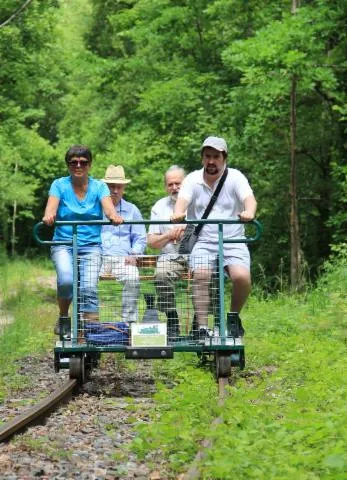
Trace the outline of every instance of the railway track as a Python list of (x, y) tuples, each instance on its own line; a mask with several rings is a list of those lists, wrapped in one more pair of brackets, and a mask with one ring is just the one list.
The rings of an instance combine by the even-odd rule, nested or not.
[[(142, 478), (150, 478), (152, 471), (161, 471), (161, 458), (157, 460), (158, 465), (148, 465), (127, 448), (137, 435), (134, 426), (134, 415), (139, 412), (140, 421), (147, 421), (146, 409), (152, 408), (152, 395), (155, 391), (154, 379), (148, 361), (138, 362), (136, 370), (129, 368), (111, 355), (107, 355), (103, 360), (101, 369), (93, 373), (86, 383), (78, 386), (77, 392), (73, 392), (74, 388), (71, 383), (73, 396), (70, 402), (57, 408), (46, 399), (50, 405), (43, 421), (32, 421), (29, 429), (25, 430), (22, 424), (17, 426), (15, 433), (12, 429), (5, 433), (11, 425), (7, 424), (1, 427), (0, 460), (0, 478), (12, 478), (16, 480), (27, 478), (126, 478), (136, 478), (141, 474)], [(47, 371), (51, 372), (51, 362), (39, 362), (34, 372), (39, 377), (31, 382), (41, 389), (40, 376)], [(6, 402), (9, 406), (6, 410), (4, 418), (9, 418), (20, 403), (14, 398), (14, 403), (10, 399)], [(19, 393), (18, 400), (34, 398), (34, 387), (27, 394)], [(58, 384), (49, 382), (41, 386), (53, 390)], [(63, 384), (68, 378), (60, 374), (59, 379)], [(24, 435), (16, 435), (22, 428)], [(116, 462), (113, 457), (116, 453), (119, 457)]]
[[(212, 441), (210, 439), (206, 439), (201, 442), (200, 448), (193, 460), (188, 469), (184, 474), (180, 476), (180, 480), (197, 480), (201, 478), (200, 466), (203, 459), (212, 445)], [(222, 407), (229, 393), (226, 387), (230, 385), (229, 378), (225, 377), (220, 377), (218, 380), (218, 395), (219, 399), (218, 403)], [(223, 423), (223, 417), (221, 415), (212, 421), (210, 428), (213, 429), (219, 424)]]
[[(58, 388), (46, 398), (2, 426), (0, 428), (0, 442), (5, 442), (18, 433), (22, 432), (31, 425), (41, 420), (54, 410), (62, 403), (67, 401), (71, 398), (73, 391), (78, 387), (78, 381), (70, 379), (66, 381), (63, 385)], [(201, 463), (207, 454), (212, 445), (211, 439), (206, 439), (201, 442), (199, 450), (191, 463), (185, 473), (179, 476), (179, 480), (196, 480), (201, 478)], [(219, 406), (223, 406), (225, 401), (228, 397), (229, 393), (227, 386), (230, 385), (230, 378), (223, 377), (218, 379), (218, 402)], [(223, 422), (223, 415), (220, 415), (212, 421), (210, 428), (213, 429)]]
[(0, 427), (0, 443), (9, 440), (13, 435), (22, 431), (33, 423), (46, 415), (62, 403), (70, 399), (74, 390), (78, 384), (77, 380), (73, 379), (70, 379), (54, 391), (47, 397), (32, 407), (26, 410), (22, 413)]

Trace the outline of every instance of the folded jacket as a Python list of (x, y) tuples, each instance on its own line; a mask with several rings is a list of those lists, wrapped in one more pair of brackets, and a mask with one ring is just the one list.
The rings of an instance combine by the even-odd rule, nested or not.
[(93, 322), (85, 325), (84, 331), (87, 342), (96, 345), (101, 345), (105, 346), (110, 345), (129, 345), (130, 330), (128, 324), (121, 322), (109, 322), (105, 323)]

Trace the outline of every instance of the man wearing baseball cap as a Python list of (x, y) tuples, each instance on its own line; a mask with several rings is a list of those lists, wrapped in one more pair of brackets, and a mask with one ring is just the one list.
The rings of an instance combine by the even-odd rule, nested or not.
[[(222, 137), (209, 136), (204, 141), (201, 147), (201, 157), (203, 168), (187, 175), (181, 187), (171, 221), (178, 223), (186, 218), (185, 211), (189, 220), (201, 218), (226, 168), (227, 176), (210, 213), (207, 219), (231, 219), (237, 217), (241, 220), (248, 222), (255, 218), (257, 203), (252, 190), (246, 177), (238, 170), (227, 167), (228, 150), (226, 141)], [(218, 250), (218, 225), (205, 224), (199, 234), (198, 239), (191, 253), (190, 260), (190, 266), (193, 272), (193, 303), (199, 328), (196, 337), (203, 340), (213, 334), (208, 327), (209, 287), (210, 278), (215, 267)], [(225, 243), (223, 248), (224, 254), (224, 267), (233, 284), (231, 303), (231, 314), (239, 327), (239, 335), (243, 335), (244, 331), (239, 317), (239, 313), (246, 301), (251, 290), (250, 257), (246, 243)], [(223, 239), (244, 238), (244, 226), (240, 224), (225, 224), (223, 230)]]

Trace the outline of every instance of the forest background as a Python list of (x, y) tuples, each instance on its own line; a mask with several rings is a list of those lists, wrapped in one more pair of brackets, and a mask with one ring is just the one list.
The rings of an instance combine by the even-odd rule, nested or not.
[(331, 251), (346, 249), (347, 213), (347, 167), (346, 163), (347, 3), (343, 0), (123, 0), (1, 0), (0, 11), (0, 241), (3, 254), (32, 256), (38, 253), (32, 237), (33, 224), (41, 220), (50, 184), (57, 177), (67, 175), (63, 154), (72, 143), (88, 144), (94, 155), (92, 175), (101, 179), (108, 164), (122, 164), (133, 182), (127, 187), (126, 198), (137, 204), (146, 219), (154, 202), (164, 194), (163, 174), (170, 165), (179, 164), (189, 171), (200, 168), (199, 149), (204, 137), (211, 134), (226, 137), (230, 148), (229, 165), (242, 171), (249, 178), (259, 204), (258, 216), (265, 228), (264, 240), (252, 249), (254, 278), (272, 291), (290, 280), (293, 244), (296, 235), (300, 277), (314, 278)]

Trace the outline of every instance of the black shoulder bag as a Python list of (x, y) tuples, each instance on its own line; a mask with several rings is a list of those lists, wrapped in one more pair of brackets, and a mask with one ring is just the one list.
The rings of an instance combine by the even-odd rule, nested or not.
[[(204, 225), (204, 224), (195, 225), (193, 224), (187, 224), (186, 228), (184, 231), (178, 250), (178, 254), (190, 254), (193, 248)], [(206, 219), (210, 213), (217, 198), (221, 190), (227, 176), (228, 172), (228, 168), (226, 167), (220, 179), (216, 189), (211, 198), (201, 218), (202, 219)]]

